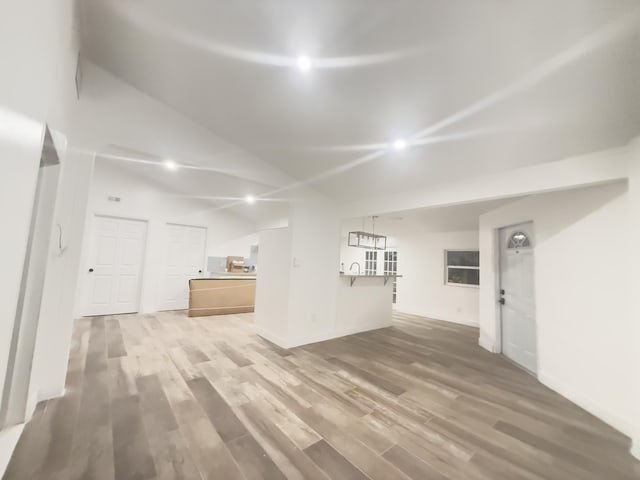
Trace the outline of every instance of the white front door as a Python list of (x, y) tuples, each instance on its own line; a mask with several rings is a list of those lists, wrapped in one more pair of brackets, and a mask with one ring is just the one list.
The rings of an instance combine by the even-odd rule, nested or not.
[(179, 225), (167, 224), (167, 258), (162, 288), (162, 298), (160, 310), (176, 310), (188, 308), (189, 292), (189, 279), (200, 277), (203, 271), (206, 241), (206, 228)]
[(502, 354), (533, 373), (537, 372), (537, 341), (535, 315), (534, 284), (534, 276), (533, 223), (526, 223), (501, 229), (500, 234), (500, 290)]
[(139, 312), (141, 282), (146, 238), (147, 222), (143, 221), (96, 215), (93, 222), (93, 235), (88, 265), (86, 273), (87, 278), (85, 315), (101, 315)]

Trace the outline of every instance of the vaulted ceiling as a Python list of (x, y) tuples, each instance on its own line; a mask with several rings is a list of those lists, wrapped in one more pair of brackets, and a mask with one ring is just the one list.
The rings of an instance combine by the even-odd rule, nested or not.
[[(177, 110), (219, 136), (272, 165), (287, 176), (311, 184), (326, 195), (343, 200), (421, 188), (438, 183), (562, 158), (622, 144), (640, 132), (640, 8), (636, 0), (465, 0), (320, 0), (191, 0), (81, 0), (82, 51), (88, 58), (138, 89)], [(295, 64), (300, 54), (310, 57), (311, 69), (302, 73)], [(390, 144), (400, 137), (410, 144), (404, 151), (395, 151)]]

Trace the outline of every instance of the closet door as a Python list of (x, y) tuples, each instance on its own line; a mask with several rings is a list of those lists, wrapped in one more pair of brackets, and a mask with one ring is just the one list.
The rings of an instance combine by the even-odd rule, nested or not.
[(179, 310), (188, 308), (189, 288), (188, 283), (190, 278), (197, 278), (201, 276), (205, 259), (206, 233), (206, 228), (171, 224), (167, 224), (166, 261), (162, 282), (160, 310)]
[(93, 225), (93, 233), (89, 265), (86, 272), (87, 278), (86, 297), (84, 315), (105, 315), (139, 312), (141, 282), (145, 248), (147, 225), (146, 221), (95, 215)]

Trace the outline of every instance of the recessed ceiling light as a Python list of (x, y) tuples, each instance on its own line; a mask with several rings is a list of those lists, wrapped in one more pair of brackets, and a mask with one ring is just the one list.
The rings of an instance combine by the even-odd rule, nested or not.
[(175, 161), (170, 159), (167, 159), (163, 161), (163, 164), (167, 170), (173, 171), (177, 170), (178, 166), (178, 165)]
[(308, 56), (304, 55), (302, 55), (297, 57), (297, 65), (299, 70), (303, 72), (308, 72), (311, 68), (311, 60)]
[(250, 204), (254, 204), (255, 202), (255, 197), (251, 195), (247, 195), (245, 198), (246, 203)]
[(406, 140), (402, 139), (396, 139), (393, 143), (393, 145), (394, 149), (399, 150), (397, 151), (403, 150), (407, 147), (407, 143)]

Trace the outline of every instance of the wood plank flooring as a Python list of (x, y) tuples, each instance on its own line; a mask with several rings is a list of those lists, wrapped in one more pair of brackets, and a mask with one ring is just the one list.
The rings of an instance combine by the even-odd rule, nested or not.
[(477, 347), (477, 329), (396, 313), (393, 327), (284, 351), (252, 333), (253, 314), (190, 318), (183, 312), (166, 312), (153, 315), (130, 315), (79, 319), (74, 330), (65, 397), (39, 404), (32, 420), (27, 424), (4, 478), (8, 480), (158, 480), (183, 479), (410, 480), (586, 479), (591, 480), (640, 479), (640, 465), (628, 454), (629, 440), (506, 361)]

